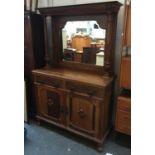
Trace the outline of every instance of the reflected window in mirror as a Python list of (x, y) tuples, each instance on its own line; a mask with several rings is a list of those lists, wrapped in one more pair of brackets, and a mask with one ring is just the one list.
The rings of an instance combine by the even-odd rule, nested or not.
[(71, 61), (77, 63), (82, 63), (91, 64), (99, 66), (103, 66), (104, 64), (104, 54), (105, 44), (106, 30), (101, 28), (99, 24), (95, 21), (91, 20), (92, 21), (69, 21), (67, 22), (62, 30), (62, 44), (63, 50), (62, 48), (63, 56), (63, 61)]

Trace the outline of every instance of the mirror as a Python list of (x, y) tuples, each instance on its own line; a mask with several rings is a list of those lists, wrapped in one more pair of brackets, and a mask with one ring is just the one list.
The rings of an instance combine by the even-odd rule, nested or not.
[(62, 44), (63, 50), (62, 48), (63, 54), (63, 61), (71, 61), (77, 63), (81, 63), (92, 64), (98, 66), (103, 66), (104, 64), (104, 54), (105, 42), (106, 30), (101, 28), (97, 22), (98, 21), (92, 20), (90, 21), (69, 21), (67, 22), (62, 30)]

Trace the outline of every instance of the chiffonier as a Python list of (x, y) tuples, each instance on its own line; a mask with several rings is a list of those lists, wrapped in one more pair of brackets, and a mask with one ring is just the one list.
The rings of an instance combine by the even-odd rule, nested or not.
[[(45, 60), (46, 58), (46, 65), (44, 68), (38, 69), (32, 71), (35, 89), (37, 113), (36, 118), (40, 121), (44, 121), (57, 126), (75, 134), (95, 142), (98, 151), (102, 151), (102, 145), (110, 129), (110, 108), (111, 102), (112, 86), (114, 79), (114, 63), (115, 41), (117, 18), (117, 14), (121, 5), (118, 1), (112, 2), (98, 3), (56, 7), (39, 8), (39, 12), (44, 18), (44, 31), (45, 37), (44, 39), (46, 47), (45, 49), (46, 53)], [(83, 30), (82, 34), (91, 37), (94, 45), (97, 38), (99, 41), (99, 36), (92, 38), (92, 31), (97, 31), (94, 25), (97, 24), (100, 32), (106, 32), (104, 36), (100, 40), (105, 40), (105, 49), (101, 48), (96, 51), (96, 55), (99, 51), (104, 53), (104, 62), (101, 66), (89, 63), (73, 61), (75, 59), (68, 60), (64, 59), (64, 52), (67, 48), (65, 41), (69, 38), (76, 36), (76, 32), (71, 32), (72, 27), (69, 28), (71, 36), (62, 37), (62, 29), (64, 34), (66, 33), (64, 28), (66, 24), (71, 24), (78, 21), (88, 23), (89, 28), (81, 28), (80, 25), (75, 24), (78, 30)], [(70, 44), (69, 49), (74, 48), (72, 55), (73, 56), (78, 50)], [(85, 54), (83, 49), (88, 48), (87, 46), (79, 49)], [(90, 53), (91, 55), (91, 48), (89, 44)], [(94, 54), (94, 60), (96, 59)], [(70, 42), (72, 42), (71, 38)]]

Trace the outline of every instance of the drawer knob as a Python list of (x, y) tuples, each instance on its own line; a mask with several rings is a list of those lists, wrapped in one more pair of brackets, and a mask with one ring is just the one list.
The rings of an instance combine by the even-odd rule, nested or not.
[(94, 90), (92, 90), (87, 93), (89, 96), (95, 96), (96, 95), (96, 91)]
[(77, 112), (81, 118), (84, 118), (86, 116), (86, 112), (85, 114), (84, 111), (82, 108), (78, 111)]
[(76, 90), (75, 89), (74, 87), (70, 87), (69, 89), (72, 93)]

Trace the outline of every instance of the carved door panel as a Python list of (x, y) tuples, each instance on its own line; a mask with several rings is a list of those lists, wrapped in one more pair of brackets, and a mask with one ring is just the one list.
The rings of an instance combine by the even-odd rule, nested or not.
[(40, 85), (39, 87), (38, 85), (38, 97), (39, 99), (38, 104), (39, 102), (38, 109), (38, 113), (42, 116), (57, 122), (62, 123), (63, 121), (62, 112), (61, 114), (62, 110), (62, 109), (65, 103), (65, 96), (63, 92), (57, 89), (54, 89), (47, 86)]
[(98, 123), (99, 117), (99, 105), (98, 101), (93, 99), (89, 97), (79, 95), (75, 94), (71, 96), (70, 95), (69, 104), (69, 116), (68, 120), (69, 126), (70, 128), (78, 130), (90, 135), (96, 135), (98, 131), (99, 121)]

